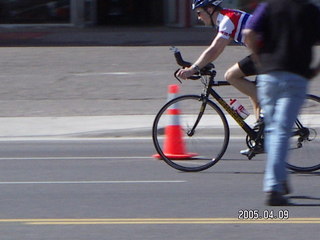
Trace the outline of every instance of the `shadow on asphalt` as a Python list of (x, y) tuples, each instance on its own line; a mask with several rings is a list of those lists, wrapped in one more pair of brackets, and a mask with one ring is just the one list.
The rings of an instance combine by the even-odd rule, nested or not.
[(291, 200), (309, 200), (313, 202), (311, 203), (296, 203), (294, 202), (290, 203), (290, 206), (296, 206), (311, 207), (315, 207), (315, 206), (319, 207), (320, 205), (320, 198), (316, 197), (306, 196), (289, 196), (291, 197), (287, 197)]

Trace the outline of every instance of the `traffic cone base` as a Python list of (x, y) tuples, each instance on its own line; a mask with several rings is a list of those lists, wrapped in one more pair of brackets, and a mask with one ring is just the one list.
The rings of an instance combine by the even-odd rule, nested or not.
[[(187, 153), (179, 155), (180, 154), (174, 154), (164, 153), (165, 156), (170, 159), (175, 160), (187, 160), (191, 159), (199, 154), (195, 153)], [(164, 160), (163, 159), (159, 154), (155, 154), (153, 155), (152, 156), (152, 157), (160, 160)]]
[[(185, 147), (185, 143), (183, 137), (183, 132), (180, 126), (181, 125), (170, 125), (165, 127), (165, 135), (166, 137), (164, 143), (164, 155), (170, 159), (181, 160), (185, 159), (189, 159), (198, 155), (197, 153), (190, 153), (186, 152)], [(158, 153), (152, 156), (159, 159), (161, 159), (161, 157)]]

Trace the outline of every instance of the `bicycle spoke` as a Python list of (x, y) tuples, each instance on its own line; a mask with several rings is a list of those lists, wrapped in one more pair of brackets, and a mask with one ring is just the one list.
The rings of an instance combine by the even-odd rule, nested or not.
[(314, 171), (320, 169), (320, 162), (318, 154), (318, 151), (320, 144), (320, 98), (313, 96), (309, 95), (306, 100), (301, 110), (293, 130), (293, 137), (291, 138), (289, 152), (288, 168), (296, 171), (305, 172)]
[[(179, 170), (186, 171), (200, 171), (208, 168), (214, 165), (221, 158), (225, 151), (228, 144), (229, 134), (229, 129), (225, 117), (219, 108), (213, 102), (208, 102), (205, 113), (201, 116), (200, 111), (202, 103), (200, 96), (188, 95), (171, 101), (162, 108), (155, 119), (153, 130), (153, 138), (156, 149), (162, 158), (171, 166)], [(166, 111), (174, 105), (179, 107), (179, 116), (175, 116), (175, 121), (172, 121), (172, 116)], [(174, 136), (171, 136), (172, 132), (167, 128), (174, 128)], [(171, 126), (167, 124), (173, 122), (179, 125)], [(159, 129), (165, 129), (165, 131), (159, 131)], [(167, 138), (175, 138), (174, 141)]]

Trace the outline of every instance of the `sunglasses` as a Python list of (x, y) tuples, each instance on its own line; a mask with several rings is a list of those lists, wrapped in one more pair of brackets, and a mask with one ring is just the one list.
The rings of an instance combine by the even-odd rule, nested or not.
[(205, 11), (197, 11), (197, 15), (199, 16)]

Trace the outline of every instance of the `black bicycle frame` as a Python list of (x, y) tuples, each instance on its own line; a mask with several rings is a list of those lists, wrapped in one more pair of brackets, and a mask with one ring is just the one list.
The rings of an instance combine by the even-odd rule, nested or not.
[(256, 139), (258, 136), (257, 132), (252, 129), (238, 114), (235, 110), (232, 109), (229, 105), (213, 88), (214, 86), (231, 85), (227, 82), (223, 81), (214, 81), (214, 77), (212, 76), (211, 75), (209, 82), (206, 94), (207, 98), (210, 95), (227, 111), (238, 124), (248, 135), (251, 139)]

